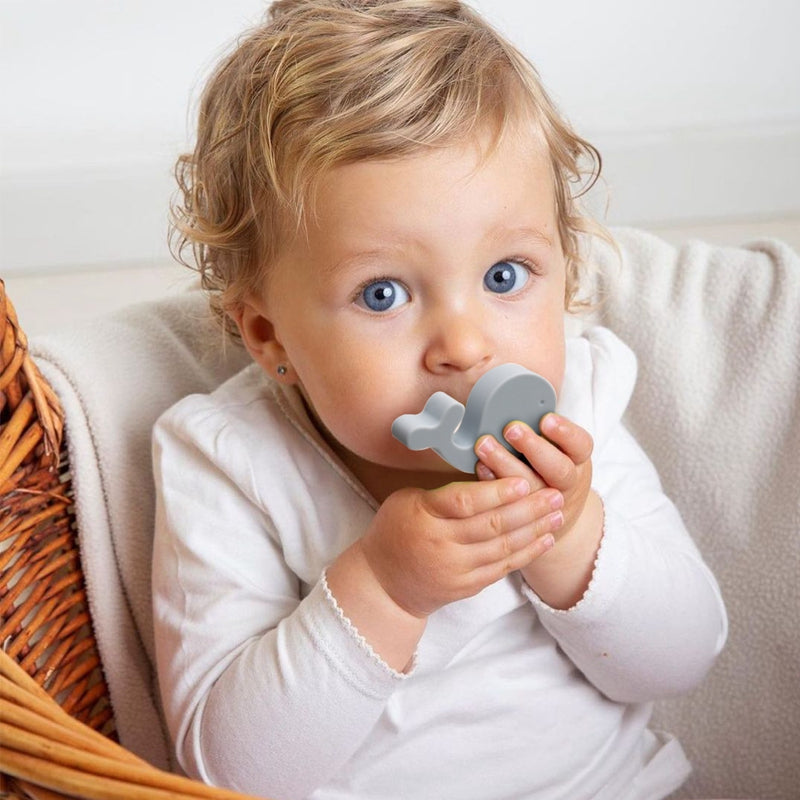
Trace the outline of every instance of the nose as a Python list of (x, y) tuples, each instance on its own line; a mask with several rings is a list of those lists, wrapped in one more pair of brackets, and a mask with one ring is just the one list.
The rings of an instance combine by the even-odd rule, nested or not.
[(434, 374), (444, 374), (469, 371), (484, 368), (492, 359), (491, 344), (489, 334), (475, 310), (465, 309), (459, 312), (440, 312), (433, 319), (429, 319), (430, 326), (428, 343), (425, 353), (425, 367)]

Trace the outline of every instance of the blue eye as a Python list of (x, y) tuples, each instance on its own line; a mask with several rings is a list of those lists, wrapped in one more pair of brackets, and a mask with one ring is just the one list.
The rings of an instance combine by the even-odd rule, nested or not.
[(383, 312), (396, 309), (409, 301), (409, 294), (401, 284), (393, 280), (379, 280), (370, 284), (363, 289), (356, 303), (374, 312)]
[(521, 265), (511, 261), (502, 261), (493, 265), (486, 273), (484, 277), (484, 285), (491, 293), (506, 294), (521, 290), (527, 282), (529, 275), (528, 271)]

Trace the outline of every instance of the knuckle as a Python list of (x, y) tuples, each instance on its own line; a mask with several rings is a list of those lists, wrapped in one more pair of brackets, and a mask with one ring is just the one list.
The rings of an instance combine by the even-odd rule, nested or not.
[(475, 504), (471, 493), (465, 489), (458, 488), (453, 494), (451, 499), (453, 511), (456, 517), (467, 518), (473, 516), (475, 512)]
[(415, 490), (401, 490), (401, 491), (389, 497), (385, 503), (397, 498), (402, 497), (408, 504), (410, 515), (417, 517), (423, 516), (431, 516), (434, 512), (433, 505), (427, 493)]
[(513, 557), (518, 548), (515, 545), (514, 538), (511, 533), (506, 533), (501, 535), (496, 538), (489, 554), (490, 561), (496, 564), (503, 565)]
[(503, 516), (500, 512), (494, 512), (489, 515), (487, 523), (489, 529), (494, 537), (499, 537), (503, 539), (508, 538), (504, 535), (505, 531), (505, 522)]
[(573, 462), (567, 459), (562, 459), (559, 464), (555, 467), (553, 474), (557, 485), (561, 485), (568, 486), (575, 482), (576, 474), (576, 468)]
[(534, 542), (539, 537), (551, 531), (551, 516), (548, 515), (537, 520), (534, 526)]

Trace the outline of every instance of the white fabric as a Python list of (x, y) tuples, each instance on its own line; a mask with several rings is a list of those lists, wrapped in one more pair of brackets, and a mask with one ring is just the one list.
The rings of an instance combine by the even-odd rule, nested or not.
[(156, 425), (154, 459), (158, 498), (153, 580), (157, 661), (167, 719), (184, 768), (208, 781), (279, 798), (542, 798), (661, 798), (681, 783), (689, 768), (676, 741), (646, 732), (652, 700), (688, 690), (703, 678), (725, 639), (725, 612), (713, 577), (703, 563), (646, 457), (620, 423), (634, 384), (636, 360), (608, 330), (596, 329), (568, 343), (567, 373), (558, 409), (589, 429), (595, 438), (594, 483), (606, 507), (606, 527), (591, 586), (576, 607), (566, 612), (549, 609), (515, 575), (431, 615), (411, 675), (399, 675), (383, 663), (340, 613), (324, 582), (324, 568), (369, 526), (376, 505), (315, 433), (295, 393), (285, 393), (252, 365), (211, 395), (195, 395), (180, 402)]
[(626, 421), (656, 465), (663, 483), (719, 581), (730, 617), (730, 640), (706, 682), (688, 696), (656, 706), (655, 723), (679, 734), (695, 770), (677, 797), (753, 797), (796, 800), (800, 792), (800, 259), (786, 244), (766, 239), (740, 247), (720, 247), (696, 240), (677, 248), (639, 230), (616, 230), (622, 260), (607, 250), (597, 249), (599, 318), (622, 336), (638, 355), (640, 375)]

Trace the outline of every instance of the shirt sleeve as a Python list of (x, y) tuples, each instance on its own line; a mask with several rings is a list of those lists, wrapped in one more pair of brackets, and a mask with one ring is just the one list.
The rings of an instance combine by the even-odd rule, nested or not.
[(154, 472), (156, 480), (157, 508), (153, 570), (153, 601), (158, 675), (164, 709), (179, 762), (190, 776), (250, 793), (290, 798), (307, 796), (349, 759), (371, 730), (396, 686), (406, 677), (389, 668), (356, 633), (339, 610), (322, 577), (309, 591), (287, 566), (269, 516), (252, 503), (213, 452), (225, 446), (226, 431), (219, 430), (197, 442), (194, 430), (208, 431), (209, 420), (196, 412), (167, 414), (154, 431)]
[(604, 531), (590, 584), (581, 601), (566, 611), (549, 608), (530, 588), (525, 588), (544, 626), (590, 682), (611, 699), (622, 702), (643, 702), (683, 693), (700, 683), (723, 646), (727, 635), (727, 618), (718, 585), (691, 539), (674, 504), (664, 495), (656, 470), (630, 433), (619, 422), (595, 458), (594, 487), (603, 501), (605, 516)]

